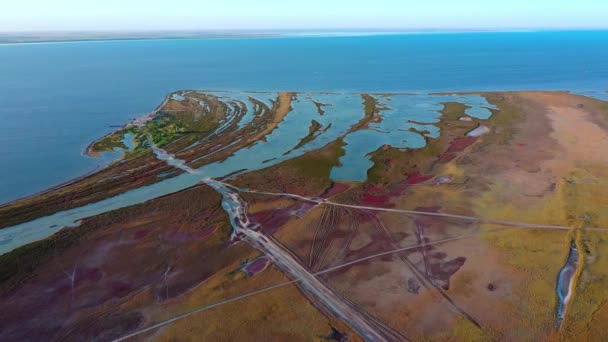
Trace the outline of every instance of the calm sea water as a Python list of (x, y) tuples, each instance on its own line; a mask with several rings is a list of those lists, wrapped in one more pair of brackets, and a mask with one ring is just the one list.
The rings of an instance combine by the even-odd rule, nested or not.
[(177, 89), (341, 91), (387, 91), (420, 92), (476, 90), (562, 89), (579, 91), (608, 89), (608, 31), (580, 32), (473, 33), (402, 35), (347, 37), (302, 37), (269, 39), (173, 40), (125, 41), (0, 45), (0, 203), (44, 189), (95, 169), (103, 160), (81, 156), (88, 143), (111, 130), (110, 125), (122, 125), (128, 120), (151, 110), (161, 102), (166, 93)]

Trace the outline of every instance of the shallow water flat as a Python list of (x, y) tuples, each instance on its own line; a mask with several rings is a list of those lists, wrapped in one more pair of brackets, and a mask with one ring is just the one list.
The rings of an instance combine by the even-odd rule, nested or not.
[(0, 161), (0, 204), (69, 180), (108, 162), (81, 156), (90, 141), (109, 132), (112, 125), (119, 125), (154, 108), (166, 94), (177, 89), (253, 90), (410, 92), (551, 89), (576, 90), (605, 90), (608, 71), (608, 31), (579, 31), (575, 32), (538, 32), (381, 35), (362, 37), (301, 37), (274, 39), (155, 40), (58, 43), (15, 45), (0, 45)]

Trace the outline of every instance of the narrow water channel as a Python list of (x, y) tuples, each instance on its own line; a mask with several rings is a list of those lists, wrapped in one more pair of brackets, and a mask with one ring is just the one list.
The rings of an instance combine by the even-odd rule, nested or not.
[(578, 266), (579, 258), (578, 251), (574, 242), (571, 242), (568, 258), (565, 264), (558, 274), (556, 288), (558, 300), (557, 311), (556, 324), (558, 328), (560, 327), (565, 315), (567, 305), (573, 292), (574, 282), (574, 276)]
[[(324, 103), (330, 103), (322, 116), (318, 114), (316, 107), (309, 101), (294, 101), (292, 105), (293, 109), (273, 131), (254, 144), (235, 152), (225, 160), (204, 165), (197, 169), (185, 168), (184, 162), (158, 151), (157, 156), (170, 164), (188, 172), (158, 182), (133, 189), (126, 192), (78, 207), (65, 210), (6, 228), (0, 229), (0, 255), (9, 252), (26, 244), (43, 239), (55, 233), (64, 227), (76, 227), (82, 219), (140, 203), (185, 189), (200, 182), (202, 177), (221, 177), (235, 173), (262, 169), (322, 147), (331, 142), (357, 132), (347, 133), (351, 126), (362, 118), (362, 107), (360, 95), (327, 95), (316, 94), (316, 98)], [(440, 116), (441, 103), (454, 101), (463, 103), (470, 107), (465, 113), (483, 119), (492, 114), (488, 108), (494, 108), (484, 97), (476, 95), (433, 95), (420, 94), (393, 96), (391, 102), (394, 112), (386, 115), (386, 122), (402, 122), (395, 134), (404, 134), (407, 129), (407, 120), (426, 121), (436, 122)], [(348, 156), (342, 158), (342, 171), (355, 170), (357, 174), (342, 174), (338, 178), (333, 170), (331, 176), (344, 180), (356, 181), (365, 179), (367, 170), (371, 165), (367, 152), (355, 151), (348, 151), (351, 147), (360, 146), (361, 142), (354, 143), (355, 134), (349, 141), (346, 147)], [(298, 149), (291, 151), (308, 132), (310, 122), (312, 118), (323, 124), (327, 131)], [(383, 143), (397, 143), (391, 139), (386, 140), (387, 133), (371, 130), (365, 134), (366, 139), (362, 142), (368, 152), (368, 145), (378, 139)], [(125, 135), (123, 142), (128, 148), (133, 148), (132, 135)], [(351, 157), (364, 162), (346, 163)], [(437, 134), (431, 122), (427, 128)], [(411, 147), (418, 146), (402, 141), (398, 145), (405, 144)], [(387, 128), (381, 125), (379, 129)]]

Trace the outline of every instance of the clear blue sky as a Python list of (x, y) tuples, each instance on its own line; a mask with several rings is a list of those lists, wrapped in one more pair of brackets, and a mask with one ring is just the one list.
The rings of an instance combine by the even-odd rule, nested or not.
[(6, 0), (0, 7), (0, 31), (57, 30), (152, 30), (177, 29), (181, 30), (214, 29), (361, 28), (530, 28), (608, 28), (608, 0), (381, 0), (281, 0), (183, 0), (179, 1), (159, 0)]

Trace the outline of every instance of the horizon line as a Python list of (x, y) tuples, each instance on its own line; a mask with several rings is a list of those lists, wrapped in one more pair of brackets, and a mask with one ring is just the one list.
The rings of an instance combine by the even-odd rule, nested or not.
[(281, 29), (269, 30), (178, 30), (138, 31), (62, 31), (0, 32), (0, 46), (40, 44), (52, 44), (90, 42), (137, 41), (170, 40), (217, 40), (240, 39), (287, 39), (310, 38), (342, 38), (383, 36), (448, 35), (468, 34), (515, 33), (584, 32), (608, 32), (608, 28), (551, 28), (541, 29), (513, 28), (511, 29), (433, 29), (411, 30), (365, 29), (341, 29), (337, 30), (321, 29), (311, 29), (305, 30), (293, 29), (285, 30)]
[(608, 30), (608, 25), (606, 26), (577, 26), (533, 27), (523, 26), (519, 27), (515, 26), (511, 27), (405, 27), (345, 27), (287, 28), (194, 28), (190, 29), (184, 28), (135, 29), (114, 29), (110, 28), (96, 29), (59, 29), (37, 30), (0, 30), (0, 34), (21, 34), (60, 33), (167, 33), (171, 32), (180, 33), (206, 33), (239, 32), (266, 33), (264, 32), (340, 32), (401, 32), (405, 33), (414, 32), (491, 32), (514, 31), (568, 31), (591, 30), (595, 31)]

